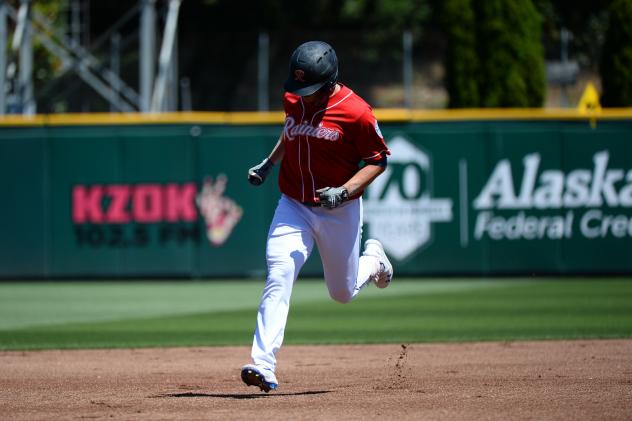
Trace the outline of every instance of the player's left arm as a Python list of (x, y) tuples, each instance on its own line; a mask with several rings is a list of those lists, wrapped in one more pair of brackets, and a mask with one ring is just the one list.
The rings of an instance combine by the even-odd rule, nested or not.
[(321, 206), (332, 209), (338, 206), (349, 198), (364, 190), (374, 179), (384, 172), (386, 165), (386, 157), (383, 157), (378, 163), (366, 165), (362, 168), (340, 187), (327, 187), (317, 190), (320, 200)]
[(349, 198), (360, 193), (376, 178), (385, 171), (387, 164), (387, 155), (391, 154), (385, 143), (377, 122), (370, 108), (359, 118), (356, 125), (357, 132), (353, 133), (354, 137), (361, 140), (358, 144), (358, 152), (363, 158), (366, 165), (357, 172), (347, 181), (342, 186), (336, 187), (328, 187), (317, 190), (320, 200), (321, 205), (331, 209), (338, 206)]
[(358, 152), (364, 161), (365, 165), (342, 186), (346, 189), (351, 198), (364, 190), (381, 174), (385, 171), (387, 164), (387, 156), (391, 153), (386, 145), (382, 134), (376, 119), (369, 107), (360, 117), (355, 126), (357, 131), (354, 135), (358, 141), (356, 145)]
[(349, 196), (353, 196), (364, 190), (381, 174), (385, 171), (386, 165), (386, 157), (383, 158), (383, 163), (375, 164), (368, 164), (363, 167), (350, 179), (342, 185), (347, 191)]

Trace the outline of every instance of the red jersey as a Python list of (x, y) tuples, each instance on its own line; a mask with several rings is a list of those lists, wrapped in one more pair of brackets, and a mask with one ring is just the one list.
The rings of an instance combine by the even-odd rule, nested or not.
[[(283, 137), (285, 150), (280, 169), (279, 184), (281, 192), (292, 198), (304, 203), (318, 203), (319, 199), (316, 190), (326, 187), (339, 187), (349, 180), (359, 169), (362, 161), (368, 164), (377, 163), (384, 156), (390, 153), (386, 145), (370, 106), (350, 89), (341, 84), (341, 89), (328, 99), (327, 103), (317, 108), (312, 108), (302, 101), (302, 97), (286, 92), (283, 99), (286, 114)], [(361, 196), (361, 191), (349, 199)]]

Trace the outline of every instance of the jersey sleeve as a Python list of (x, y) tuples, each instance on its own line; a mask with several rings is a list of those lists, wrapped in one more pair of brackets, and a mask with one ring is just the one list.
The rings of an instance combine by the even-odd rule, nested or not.
[(390, 151), (386, 145), (378, 123), (370, 107), (360, 117), (357, 122), (356, 145), (362, 159), (365, 163), (370, 164), (376, 163), (387, 155), (390, 155)]
[(292, 104), (291, 97), (290, 99), (290, 94), (286, 92), (283, 96), (282, 99), (283, 106), (286, 118), (289, 115)]

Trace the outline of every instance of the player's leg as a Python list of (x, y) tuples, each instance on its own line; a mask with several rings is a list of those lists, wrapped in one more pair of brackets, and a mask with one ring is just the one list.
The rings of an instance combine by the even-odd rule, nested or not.
[(380, 268), (379, 261), (375, 256), (360, 255), (362, 222), (362, 201), (358, 199), (346, 203), (334, 209), (321, 208), (315, 211), (319, 216), (317, 225), (315, 229), (315, 237), (322, 260), (325, 280), (331, 297), (338, 302), (346, 303), (353, 299), (363, 287), (373, 280)]
[[(251, 354), (254, 365), (266, 378), (276, 380), (274, 373), (276, 366), (276, 354), (282, 344), (289, 308), (290, 299), (293, 285), (301, 269), (313, 249), (313, 240), (308, 219), (307, 209), (302, 205), (284, 196), (279, 201), (268, 235), (266, 256), (268, 268), (268, 273), (257, 316), (257, 322)], [(242, 369), (242, 379), (245, 374)]]

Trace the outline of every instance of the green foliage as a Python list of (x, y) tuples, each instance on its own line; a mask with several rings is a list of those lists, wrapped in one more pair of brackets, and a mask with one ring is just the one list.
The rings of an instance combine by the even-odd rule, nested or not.
[(616, 107), (632, 106), (632, 0), (614, 0), (609, 9), (609, 23), (604, 44), (600, 69), (603, 89), (602, 105)]
[(470, 107), (477, 107), (480, 103), (477, 79), (479, 71), (479, 63), (476, 48), (476, 19), (472, 7), (472, 0), (448, 0), (444, 3), (443, 24), (446, 29), (449, 42), (446, 58), (446, 87), (449, 93), (449, 108)]
[(346, 20), (358, 23), (366, 22), (372, 26), (370, 33), (383, 38), (394, 37), (401, 37), (402, 30), (412, 30), (418, 34), (421, 32), (421, 27), (426, 21), (430, 13), (430, 9), (427, 0), (347, 0), (342, 2), (341, 13), (341, 17)]
[(316, 32), (326, 39), (328, 34), (354, 33), (363, 45), (356, 45), (357, 49), (369, 60), (379, 60), (400, 54), (399, 49), (392, 48), (393, 45), (401, 46), (402, 31), (411, 30), (415, 42), (421, 38), (422, 30), (430, 15), (430, 0), (323, 0), (307, 2), (269, 0), (257, 1), (253, 12), (243, 16), (243, 3), (229, 0), (205, 0), (204, 5), (213, 11), (213, 15), (218, 17), (220, 21), (232, 27), (236, 15), (243, 19), (254, 19), (254, 22), (242, 21), (243, 26), (253, 26), (286, 35), (298, 31), (308, 34)]
[(444, 17), (448, 39), (448, 50), (446, 63), (448, 79), (448, 90), (450, 97), (450, 107), (538, 107), (543, 103), (546, 83), (544, 65), (544, 55), (540, 40), (541, 28), (541, 19), (530, 0), (490, 0), (483, 2), (473, 2), (465, 0), (450, 0), (445, 2)]
[[(61, 60), (46, 49), (37, 36), (34, 40), (34, 61), (36, 70), (35, 75), (36, 87), (42, 86), (54, 78), (56, 73), (60, 71), (62, 64)], [(33, 3), (34, 10), (38, 12), (52, 22), (61, 22), (63, 2), (51, 0), (42, 0)], [(64, 23), (58, 23), (58, 26), (62, 26)]]
[(550, 56), (559, 59), (560, 30), (564, 28), (570, 31), (572, 35), (570, 46), (570, 52), (573, 60), (577, 60), (581, 68), (596, 69), (600, 57), (607, 24), (607, 10), (612, 0), (595, 1), (591, 0), (534, 0), (534, 4), (543, 18), (543, 40), (549, 51)]
[[(38, 37), (34, 35), (33, 40), (33, 66), (34, 70), (33, 77), (36, 94), (48, 83), (56, 77), (62, 67), (62, 61), (49, 51)], [(33, 10), (42, 15), (52, 22), (57, 22), (57, 26), (62, 27), (63, 23), (58, 22), (63, 12), (64, 2), (57, 0), (40, 0), (32, 3)], [(11, 50), (11, 42), (7, 47), (9, 62), (19, 62), (19, 52)], [(20, 1), (14, 0), (7, 3), (17, 10), (20, 6)], [(9, 35), (12, 36), (15, 26), (9, 29)]]

